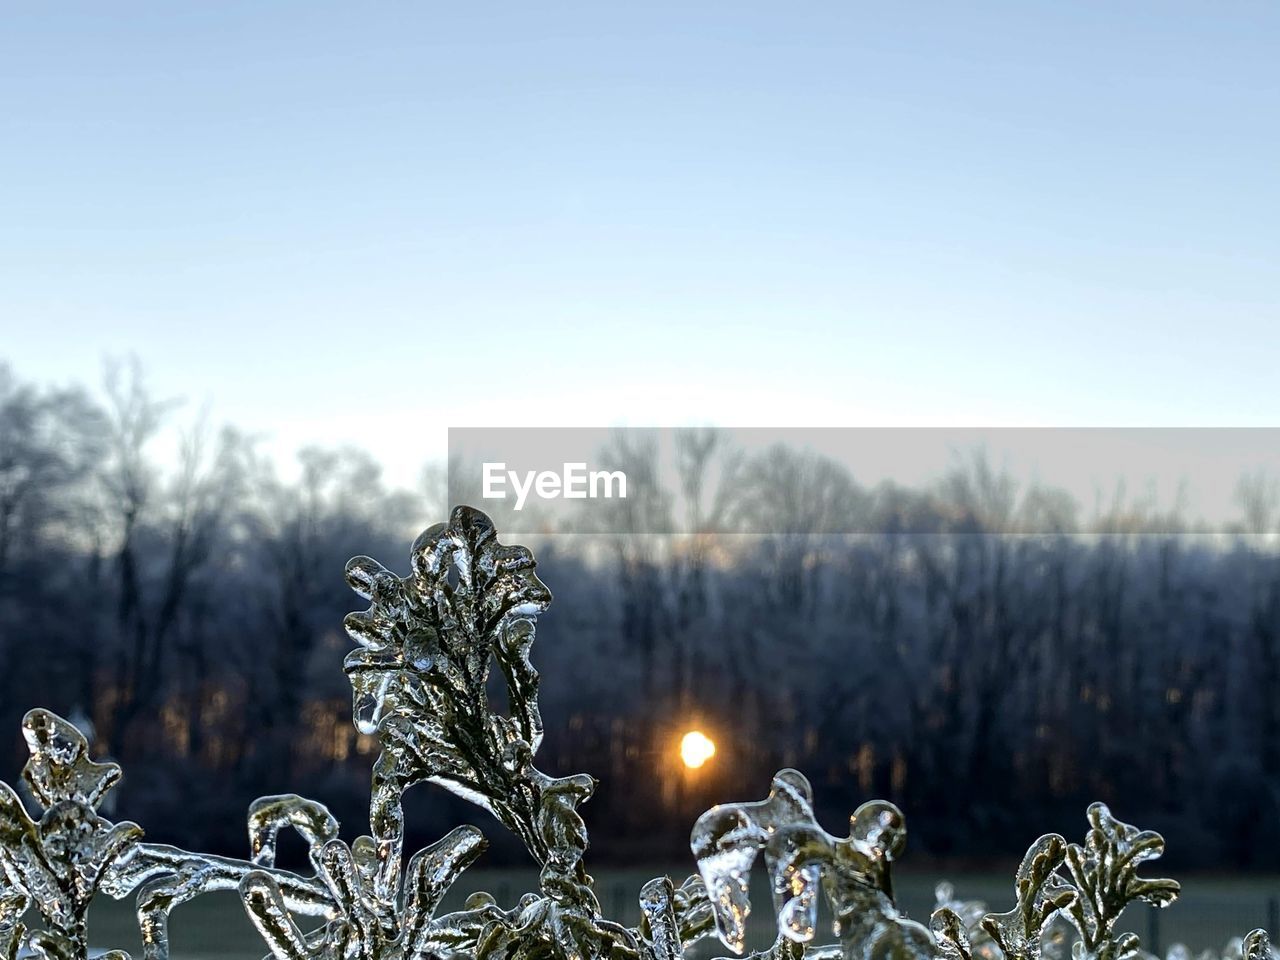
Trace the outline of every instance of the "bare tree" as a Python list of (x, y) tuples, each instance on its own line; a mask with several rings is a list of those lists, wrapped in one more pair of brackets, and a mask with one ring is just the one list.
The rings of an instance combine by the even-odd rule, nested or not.
[(1264, 470), (1260, 469), (1239, 479), (1234, 498), (1243, 511), (1243, 531), (1248, 534), (1259, 535), (1276, 532), (1280, 519), (1280, 479), (1269, 476)]

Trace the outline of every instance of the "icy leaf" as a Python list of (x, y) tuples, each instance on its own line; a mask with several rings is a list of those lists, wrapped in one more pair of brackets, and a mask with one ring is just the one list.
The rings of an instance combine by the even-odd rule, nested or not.
[[(430, 780), (485, 808), (518, 833), (542, 862), (549, 852), (535, 822), (541, 798), (527, 764), (541, 741), (542, 727), (537, 705), (537, 675), (528, 658), (534, 635), (533, 617), (547, 607), (552, 596), (534, 573), (535, 561), (526, 548), (501, 545), (487, 516), (471, 508), (458, 507), (448, 523), (429, 528), (413, 543), (410, 576), (399, 578), (369, 558), (359, 557), (348, 563), (347, 580), (372, 606), (345, 618), (348, 632), (362, 647), (349, 655), (344, 665), (353, 685), (353, 715), (360, 731), (378, 736), (386, 758), (381, 764), (382, 808), (415, 782)], [(492, 661), (504, 671), (511, 717), (489, 715), (486, 684)]]
[(1065, 860), (1067, 848), (1066, 841), (1058, 834), (1048, 834), (1038, 839), (1028, 850), (1017, 872), (1015, 880), (1015, 908), (1007, 913), (986, 915), (981, 922), (982, 927), (997, 944), (1009, 960), (1033, 960), (1040, 956), (1040, 943), (1045, 927), (1060, 910), (1075, 902), (1078, 892), (1055, 873)]
[(411, 858), (407, 871), (406, 913), (410, 920), (408, 936), (410, 941), (417, 938), (418, 931), (429, 922), (440, 902), (461, 873), (480, 855), (485, 846), (485, 839), (475, 827), (464, 826), (456, 828), (436, 843), (420, 851)]
[(143, 834), (141, 829), (134, 823), (113, 824), (97, 815), (89, 805), (72, 800), (64, 800), (55, 804), (45, 812), (37, 827), (39, 840), (44, 858), (50, 865), (55, 877), (76, 900), (87, 905), (105, 869), (132, 843)]
[(32, 709), (23, 719), (23, 735), (31, 755), (22, 772), (23, 778), (39, 801), (47, 807), (64, 800), (72, 800), (95, 808), (107, 791), (119, 780), (122, 771), (115, 763), (95, 763), (88, 758), (88, 743), (80, 732), (69, 722), (45, 709)]
[(265, 941), (272, 956), (279, 960), (308, 960), (311, 954), (304, 936), (294, 920), (289, 915), (278, 887), (265, 872), (255, 871), (246, 875), (240, 886), (240, 892), (249, 917)]
[(960, 899), (951, 883), (943, 881), (935, 885), (935, 907), (931, 918), (930, 927), (939, 941), (940, 950), (948, 950), (947, 945), (943, 943), (939, 931), (938, 923), (943, 923), (943, 930), (951, 930), (950, 921), (941, 921), (938, 915), (953, 915), (964, 934), (968, 952), (981, 960), (995, 960), (997, 953), (1003, 954), (987, 931), (982, 927), (982, 921), (989, 912), (986, 904), (979, 900)]
[(6, 889), (0, 896), (0, 957), (4, 960), (15, 960), (26, 931), (26, 927), (21, 918), (30, 905), (30, 898), (23, 891), (16, 889)]
[(1263, 929), (1255, 929), (1245, 936), (1241, 945), (1241, 955), (1244, 960), (1272, 960), (1272, 951), (1268, 933)]
[(680, 960), (683, 950), (675, 908), (675, 893), (674, 886), (669, 878), (664, 876), (649, 881), (643, 886), (640, 896), (640, 903), (648, 945), (655, 960)]
[(1101, 960), (1121, 960), (1138, 949), (1133, 935), (1114, 936), (1115, 924), (1128, 904), (1136, 901), (1159, 907), (1167, 906), (1176, 899), (1180, 888), (1178, 882), (1167, 879), (1146, 879), (1136, 876), (1141, 863), (1162, 856), (1165, 841), (1158, 833), (1141, 830), (1115, 819), (1103, 803), (1095, 803), (1087, 810), (1091, 827), (1083, 845), (1071, 844), (1066, 849), (1065, 864), (1078, 895), (1065, 909), (1065, 914), (1080, 934), (1079, 948), (1083, 955)]
[(930, 920), (930, 929), (937, 943), (940, 960), (971, 960), (972, 952), (966, 925), (958, 913), (949, 907), (941, 907), (933, 913)]

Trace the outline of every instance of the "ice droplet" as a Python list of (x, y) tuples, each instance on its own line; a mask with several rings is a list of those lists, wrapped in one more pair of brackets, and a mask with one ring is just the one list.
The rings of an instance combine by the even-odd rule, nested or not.
[(361, 694), (354, 707), (354, 723), (360, 733), (367, 735), (373, 735), (377, 733), (382, 713), (382, 702), (374, 692), (368, 691)]

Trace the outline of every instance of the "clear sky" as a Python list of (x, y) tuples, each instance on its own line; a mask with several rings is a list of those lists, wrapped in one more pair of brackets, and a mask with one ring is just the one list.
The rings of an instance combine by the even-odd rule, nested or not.
[(96, 382), (105, 355), (137, 354), (157, 392), (211, 405), (214, 416), (266, 434), (279, 453), (310, 441), (362, 443), (400, 480), (442, 449), (444, 426), (541, 424), (932, 425), (1280, 425), (1280, 5), (1260, 2), (758, 3), (135, 3), (5, 4), (0, 29), (0, 353), (24, 378)]

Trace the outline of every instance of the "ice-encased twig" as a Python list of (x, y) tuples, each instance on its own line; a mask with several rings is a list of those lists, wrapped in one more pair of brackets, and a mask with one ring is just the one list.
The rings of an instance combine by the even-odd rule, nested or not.
[[(353, 717), (359, 730), (377, 736), (382, 750), (374, 766), (370, 819), (378, 853), (374, 895), (389, 904), (398, 885), (403, 833), (402, 795), (419, 781), (437, 783), (488, 811), (521, 840), (541, 869), (541, 891), (558, 906), (520, 922), (561, 924), (588, 937), (610, 938), (583, 863), (588, 833), (576, 808), (592, 795), (596, 782), (586, 774), (552, 777), (533, 765), (543, 735), (537, 700), (538, 675), (530, 660), (536, 616), (548, 606), (552, 596), (536, 575), (534, 557), (525, 547), (501, 545), (489, 517), (468, 507), (458, 507), (448, 522), (429, 528), (413, 543), (409, 576), (399, 577), (369, 557), (358, 557), (347, 564), (347, 581), (371, 606), (348, 616), (344, 626), (360, 647), (347, 656), (344, 666), (353, 684)], [(510, 713), (503, 715), (490, 707), (486, 686), (494, 662), (503, 674)]]
[(1065, 867), (1078, 894), (1062, 911), (1079, 932), (1085, 957), (1095, 960), (1123, 960), (1137, 952), (1138, 938), (1132, 934), (1115, 935), (1114, 927), (1125, 907), (1132, 902), (1143, 902), (1155, 907), (1164, 907), (1176, 900), (1181, 886), (1171, 879), (1145, 879), (1137, 876), (1137, 868), (1144, 862), (1160, 857), (1164, 850), (1164, 839), (1156, 832), (1137, 829), (1114, 818), (1105, 804), (1095, 803), (1088, 808), (1089, 829), (1084, 845), (1069, 844), (1065, 853)]
[[(489, 519), (478, 511), (459, 506), (448, 523), (429, 528), (413, 543), (410, 575), (400, 578), (369, 557), (356, 557), (347, 566), (348, 583), (371, 607), (348, 615), (343, 625), (361, 647), (347, 656), (344, 666), (353, 684), (353, 716), (360, 731), (377, 736), (383, 749), (374, 770), (371, 822), (381, 850), (379, 888), (384, 896), (394, 889), (401, 832), (400, 797), (413, 783), (436, 782), (490, 812), (521, 840), (540, 864), (553, 856), (539, 818), (545, 786), (559, 782), (536, 771), (531, 760), (542, 740), (542, 723), (537, 703), (538, 676), (529, 659), (536, 617), (551, 601), (551, 593), (536, 576), (533, 556), (525, 547), (501, 545)], [(490, 710), (486, 684), (495, 659), (505, 679), (510, 716)], [(579, 801), (591, 791), (577, 787)]]
[(982, 929), (991, 937), (1004, 953), (1006, 960), (1034, 960), (1040, 956), (1040, 944), (1044, 931), (1053, 918), (1076, 901), (1079, 892), (1056, 872), (1066, 859), (1067, 843), (1059, 834), (1048, 834), (1038, 839), (1028, 850), (1017, 872), (1015, 880), (1015, 907), (1010, 912), (986, 914), (980, 921)]
[[(91, 901), (114, 864), (134, 852), (143, 830), (132, 822), (113, 823), (97, 814), (97, 805), (122, 775), (118, 765), (91, 761), (86, 740), (72, 724), (49, 711), (38, 708), (25, 714), (22, 731), (30, 754), (21, 776), (44, 811), (38, 820), (33, 820), (12, 788), (0, 782), (0, 865), (3, 869), (5, 916), (1, 932), (6, 950), (14, 954), (23, 946), (51, 960), (77, 960), (88, 954), (87, 912)], [(28, 906), (37, 909), (45, 929), (28, 931), (20, 918)]]
[(103, 892), (120, 900), (137, 890), (136, 908), (146, 960), (167, 960), (169, 954), (168, 917), (173, 908), (206, 893), (238, 889), (244, 878), (252, 873), (270, 876), (291, 910), (305, 915), (322, 916), (332, 913), (335, 908), (328, 891), (318, 879), (299, 875), (290, 871), (264, 867), (254, 862), (212, 855), (194, 854), (172, 846), (144, 843), (136, 846), (128, 857), (117, 863), (103, 884)]
[(932, 958), (936, 946), (928, 929), (906, 918), (893, 903), (890, 867), (905, 845), (905, 828), (901, 811), (884, 800), (865, 803), (851, 817), (849, 837), (841, 839), (826, 833), (817, 822), (812, 809), (812, 790), (806, 778), (789, 768), (775, 775), (769, 797), (764, 801), (716, 806), (698, 818), (690, 843), (710, 897), (721, 939), (738, 954), (744, 949), (746, 921), (750, 912), (749, 871), (758, 854), (763, 854), (772, 889), (780, 939), (805, 945), (815, 937), (819, 895), (824, 894), (834, 914), (833, 930), (839, 936), (844, 960), (864, 960), (885, 955), (908, 960)]

